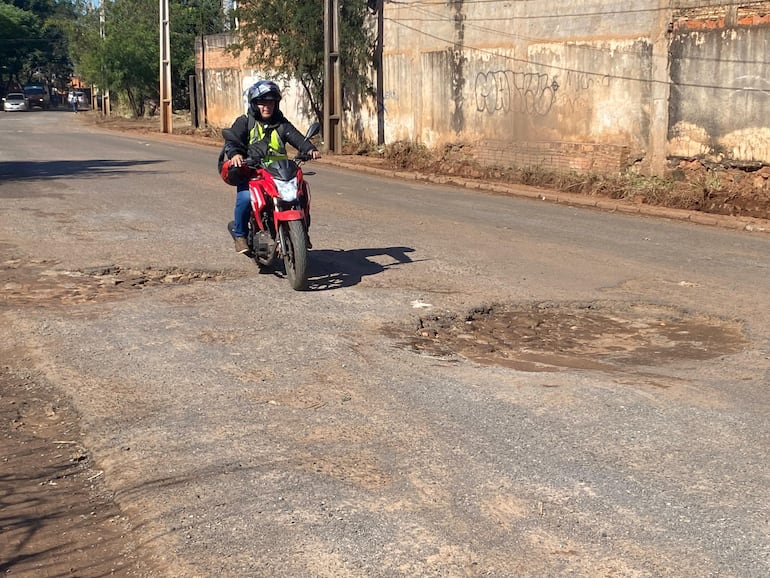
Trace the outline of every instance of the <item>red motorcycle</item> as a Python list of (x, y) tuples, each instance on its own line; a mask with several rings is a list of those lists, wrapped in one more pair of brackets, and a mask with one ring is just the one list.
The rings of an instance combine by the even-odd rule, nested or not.
[[(284, 159), (265, 164), (260, 160), (248, 158), (244, 162), (252, 171), (249, 182), (252, 210), (246, 239), (250, 249), (250, 255), (260, 268), (271, 268), (277, 261), (282, 259), (286, 275), (293, 289), (299, 291), (307, 289), (308, 277), (308, 252), (310, 245), (308, 234), (310, 222), (310, 190), (300, 167), (306, 161), (311, 159), (312, 155), (299, 153), (294, 159)], [(304, 138), (308, 140), (320, 132), (320, 123), (312, 123)], [(236, 140), (229, 129), (224, 129), (223, 134), (227, 139)], [(235, 223), (231, 221), (227, 226), (232, 236)]]

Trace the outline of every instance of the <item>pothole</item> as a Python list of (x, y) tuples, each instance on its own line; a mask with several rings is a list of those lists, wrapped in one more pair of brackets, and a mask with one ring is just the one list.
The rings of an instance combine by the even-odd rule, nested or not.
[(600, 302), (579, 303), (571, 302), (543, 302), (519, 305), (493, 305), (477, 307), (463, 314), (428, 315), (420, 318), (416, 327), (387, 329), (387, 333), (409, 349), (423, 354), (441, 357), (462, 357), (479, 363), (501, 365), (524, 371), (557, 371), (561, 369), (616, 369), (621, 366), (659, 366), (685, 360), (705, 360), (741, 351), (747, 343), (742, 322), (717, 318), (670, 307), (644, 303)]
[(220, 281), (237, 277), (235, 273), (220, 271), (189, 270), (175, 267), (150, 267), (136, 268), (108, 265), (87, 268), (70, 271), (55, 268), (57, 263), (48, 261), (32, 261), (10, 260), (0, 264), (0, 306), (36, 306), (41, 307), (88, 302), (117, 297), (134, 291), (156, 286), (175, 286), (208, 281)]

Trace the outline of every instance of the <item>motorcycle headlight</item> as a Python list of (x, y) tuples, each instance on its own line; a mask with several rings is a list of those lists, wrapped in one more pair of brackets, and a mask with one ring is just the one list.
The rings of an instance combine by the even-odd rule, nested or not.
[(298, 195), (298, 182), (296, 177), (288, 181), (274, 180), (278, 193), (281, 199), (286, 202), (292, 202), (296, 200)]

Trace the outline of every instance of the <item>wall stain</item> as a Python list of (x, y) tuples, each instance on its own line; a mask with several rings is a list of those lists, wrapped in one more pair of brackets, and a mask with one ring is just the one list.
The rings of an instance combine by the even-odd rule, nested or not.
[(463, 12), (464, 0), (450, 0), (449, 4), (454, 12), (453, 18), (455, 29), (455, 38), (449, 60), (451, 69), (452, 91), (452, 97), (454, 104), (451, 121), (453, 130), (457, 134), (463, 133), (465, 126), (465, 120), (463, 110), (463, 91), (465, 84), (464, 68), (467, 60), (464, 55), (465, 16)]

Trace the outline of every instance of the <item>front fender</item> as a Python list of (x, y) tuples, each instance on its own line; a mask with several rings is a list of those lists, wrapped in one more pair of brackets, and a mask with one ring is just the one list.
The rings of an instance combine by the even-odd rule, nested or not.
[(276, 211), (274, 213), (274, 219), (276, 224), (277, 224), (283, 221), (304, 220), (305, 216), (304, 211), (300, 209), (288, 209), (290, 210)]

